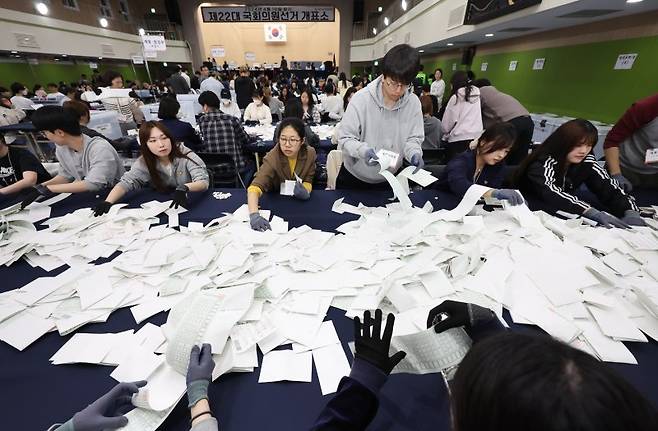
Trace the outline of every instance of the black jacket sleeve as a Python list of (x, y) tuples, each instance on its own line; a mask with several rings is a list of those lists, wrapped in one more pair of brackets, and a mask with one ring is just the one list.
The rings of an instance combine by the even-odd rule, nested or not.
[(349, 377), (344, 377), (340, 382), (337, 394), (326, 405), (316, 422), (310, 431), (364, 431), (373, 419), (377, 411), (379, 404), (377, 396), (363, 385), (356, 380)]
[(625, 193), (623, 189), (616, 180), (611, 178), (605, 169), (597, 163), (593, 155), (588, 155), (582, 163), (583, 169), (586, 169), (587, 175), (585, 178), (585, 183), (590, 191), (595, 194), (602, 204), (604, 204), (611, 213), (618, 217), (623, 217), (625, 210), (631, 210), (640, 211), (635, 203), (633, 197)]
[(556, 160), (549, 156), (548, 158), (535, 161), (528, 166), (525, 177), (526, 183), (522, 186), (528, 189), (538, 197), (554, 209), (580, 215), (590, 207), (586, 202), (582, 201), (572, 194), (565, 192), (563, 188), (557, 180), (555, 171), (557, 164)]

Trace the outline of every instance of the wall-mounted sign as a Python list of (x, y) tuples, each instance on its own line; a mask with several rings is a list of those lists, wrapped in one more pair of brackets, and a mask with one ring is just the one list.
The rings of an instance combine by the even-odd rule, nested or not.
[(221, 58), (225, 57), (225, 48), (222, 46), (218, 46), (214, 47), (211, 47), (211, 57), (214, 58)]
[(166, 43), (163, 35), (141, 35), (144, 51), (166, 51)]
[(214, 22), (218, 23), (235, 22), (333, 22), (335, 18), (334, 6), (238, 6), (232, 7), (228, 6), (226, 7), (201, 7), (203, 22)]
[(245, 52), (245, 60), (249, 62), (253, 62), (256, 61), (256, 54), (253, 52)]
[(629, 70), (633, 68), (634, 63), (638, 56), (638, 54), (634, 53), (632, 54), (623, 54), (619, 55), (616, 63), (614, 67), (615, 70)]
[(487, 62), (483, 62), (481, 65), (481, 71), (487, 71), (488, 67), (488, 63)]
[(93, 69), (98, 69), (98, 64), (96, 63), (90, 62), (89, 65), (90, 68)]
[(533, 66), (533, 70), (544, 70), (545, 58), (538, 58), (534, 60)]
[(131, 56), (131, 57), (133, 64), (144, 64), (144, 59), (142, 56), (136, 55)]
[(457, 69), (457, 65), (458, 64), (454, 63), (452, 65), (452, 71), (456, 71)]
[(518, 63), (518, 61), (514, 60), (512, 61), (510, 61), (509, 67), (509, 71), (516, 71)]

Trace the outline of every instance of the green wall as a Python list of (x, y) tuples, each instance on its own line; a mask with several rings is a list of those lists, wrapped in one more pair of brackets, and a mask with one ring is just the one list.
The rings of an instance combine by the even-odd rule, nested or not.
[[(45, 86), (49, 82), (53, 82), (58, 83), (59, 81), (70, 82), (78, 81), (83, 73), (91, 77), (93, 70), (89, 67), (89, 63), (80, 63), (74, 64), (49, 61), (39, 61), (39, 65), (30, 65), (25, 62), (15, 63), (0, 63), (0, 86), (8, 87), (14, 82), (20, 82), (27, 86), (31, 90), (34, 84), (38, 83)], [(142, 81), (148, 81), (148, 76), (145, 67), (141, 65), (135, 65), (135, 72), (130, 64), (115, 64), (98, 62), (98, 69), (101, 74), (108, 70), (115, 70), (121, 73), (125, 80), (135, 80), (136, 78)]]
[[(477, 78), (487, 78), (500, 90), (515, 96), (532, 112), (546, 112), (575, 117), (581, 117), (613, 124), (633, 102), (658, 92), (658, 36), (647, 37), (524, 51), (475, 56), (472, 67)], [(421, 60), (429, 76), (438, 67), (443, 68), (446, 84), (451, 80), (453, 63), (457, 64), (457, 70), (468, 68), (460, 65), (461, 55), (457, 57), (425, 57)], [(632, 70), (613, 70), (618, 54), (638, 53)], [(532, 70), (535, 58), (546, 58), (544, 70)], [(511, 60), (519, 61), (515, 72), (508, 70)], [(352, 67), (352, 73), (363, 71), (363, 65)], [(489, 63), (487, 71), (480, 71), (483, 62)]]

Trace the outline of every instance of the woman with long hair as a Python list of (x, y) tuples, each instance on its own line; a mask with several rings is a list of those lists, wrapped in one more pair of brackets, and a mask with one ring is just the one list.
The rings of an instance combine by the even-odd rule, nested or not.
[(139, 138), (141, 155), (133, 165), (130, 170), (123, 175), (119, 183), (114, 187), (105, 200), (98, 203), (94, 208), (94, 217), (107, 213), (112, 205), (118, 201), (128, 192), (144, 188), (149, 185), (157, 191), (164, 193), (173, 191), (171, 207), (188, 206), (187, 192), (203, 192), (209, 187), (209, 179), (205, 164), (197, 155), (182, 145), (177, 143), (173, 135), (162, 123), (154, 121), (148, 121), (143, 123), (139, 130)]
[(314, 96), (310, 88), (306, 87), (301, 94), (300, 98), (304, 114), (302, 119), (307, 123), (314, 124), (319, 124), (321, 121), (321, 116), (319, 111), (314, 101)]
[(345, 72), (341, 72), (339, 75), (338, 79), (338, 83), (336, 83), (338, 91), (341, 97), (342, 98), (348, 90), (348, 89), (352, 87), (352, 83), (348, 80), (347, 79)]
[[(645, 225), (633, 198), (625, 192), (618, 182), (610, 177), (604, 167), (599, 165), (591, 152), (598, 139), (598, 132), (592, 123), (583, 119), (574, 119), (563, 124), (556, 130), (536, 149), (526, 158), (515, 173), (514, 182), (523, 191), (536, 196), (552, 209), (580, 215), (607, 227), (627, 228), (631, 225)], [(576, 196), (575, 192), (584, 183), (610, 213), (596, 209), (592, 205)]]
[(442, 122), (443, 139), (448, 142), (447, 147), (447, 157), (448, 161), (457, 155), (467, 150), (471, 141), (479, 137), (483, 130), (483, 126), (481, 110), (480, 93), (479, 89), (472, 84), (468, 77), (467, 73), (463, 71), (456, 71), (451, 80), (452, 90), (452, 94), (447, 104)]

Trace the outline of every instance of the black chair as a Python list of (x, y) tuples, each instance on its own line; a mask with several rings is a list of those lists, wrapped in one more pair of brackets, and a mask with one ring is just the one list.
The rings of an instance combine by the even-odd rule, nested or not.
[(216, 153), (195, 153), (205, 162), (210, 181), (209, 188), (223, 187), (233, 187), (247, 189), (242, 179), (239, 174), (239, 170), (237, 164), (231, 155)]
[(423, 149), (423, 159), (426, 165), (430, 164), (433, 165), (441, 165), (446, 164), (446, 151), (443, 147), (438, 149)]

